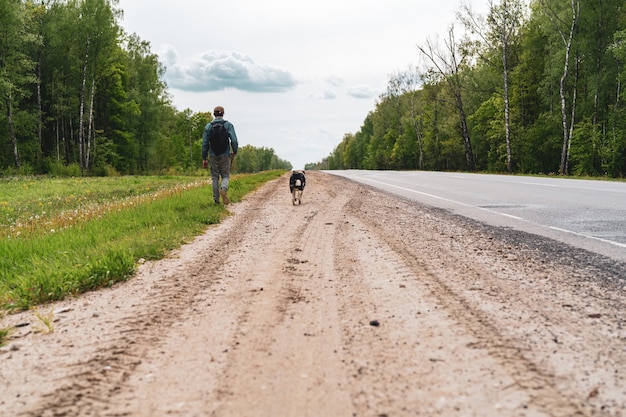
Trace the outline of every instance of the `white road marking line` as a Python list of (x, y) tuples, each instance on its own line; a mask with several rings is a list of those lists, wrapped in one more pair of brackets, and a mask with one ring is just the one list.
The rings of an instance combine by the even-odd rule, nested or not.
[(558, 187), (558, 185), (552, 184), (547, 184), (532, 182), (521, 182), (521, 184), (537, 186), (552, 187)]

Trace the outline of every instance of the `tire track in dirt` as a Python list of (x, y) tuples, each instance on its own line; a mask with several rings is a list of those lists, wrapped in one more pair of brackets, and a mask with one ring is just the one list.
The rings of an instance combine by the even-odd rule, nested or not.
[[(85, 308), (95, 313), (82, 317), (74, 326), (91, 325), (91, 321), (105, 321), (99, 327), (98, 332), (89, 332), (89, 340), (70, 341), (67, 345), (67, 355), (56, 358), (49, 363), (46, 369), (52, 372), (44, 375), (37, 389), (45, 391), (27, 395), (15, 394), (19, 398), (24, 398), (23, 403), (13, 415), (26, 416), (46, 416), (50, 415), (89, 416), (117, 415), (111, 409), (111, 398), (123, 390), (129, 377), (150, 350), (161, 342), (168, 332), (194, 304), (198, 288), (211, 287), (220, 281), (215, 276), (204, 272), (219, 264), (219, 258), (211, 256), (211, 242), (204, 252), (184, 254), (179, 258), (171, 258), (156, 264), (146, 265), (131, 282), (118, 284), (136, 295), (124, 302), (124, 289), (114, 289), (120, 296), (113, 295), (109, 301), (113, 305), (98, 305), (99, 309)], [(218, 252), (227, 250), (242, 239), (244, 235), (228, 234), (231, 228), (235, 230), (246, 227), (248, 221), (254, 222), (254, 217), (228, 219), (214, 232), (219, 235), (215, 249)], [(265, 196), (272, 188), (266, 188), (253, 200), (249, 211), (254, 215), (256, 209), (264, 203)], [(37, 366), (26, 356), (24, 363), (25, 368), (33, 368), (32, 379), (37, 379)], [(108, 314), (106, 309), (115, 309), (115, 318), (106, 321)], [(81, 346), (81, 354), (77, 357), (71, 354), (72, 348)], [(98, 299), (98, 293), (87, 294), (86, 299)], [(188, 263), (187, 256), (200, 258)], [(34, 402), (39, 396), (42, 401)]]
[(344, 415), (350, 408), (350, 400), (345, 389), (346, 382), (337, 350), (341, 339), (336, 317), (336, 299), (332, 296), (333, 278), (332, 263), (325, 261), (332, 258), (335, 215), (342, 211), (347, 200), (316, 186), (315, 176), (311, 176), (307, 183), (307, 189), (302, 206), (288, 207), (290, 201), (284, 198), (279, 190), (276, 200), (270, 202), (275, 209), (280, 211), (287, 217), (265, 250), (273, 252), (273, 256), (261, 256), (261, 265), (257, 264), (251, 281), (251, 285), (263, 285), (263, 290), (258, 299), (249, 303), (246, 319), (239, 322), (244, 332), (237, 341), (237, 349), (230, 358), (220, 379), (220, 391), (215, 399), (209, 398), (207, 403), (215, 416)]

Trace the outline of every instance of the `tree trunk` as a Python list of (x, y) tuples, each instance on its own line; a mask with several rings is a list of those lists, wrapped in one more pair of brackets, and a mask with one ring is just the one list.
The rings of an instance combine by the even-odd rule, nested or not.
[(507, 170), (510, 175), (513, 172), (510, 133), (510, 120), (509, 97), (508, 72), (507, 47), (508, 42), (503, 39), (502, 58), (503, 65), (504, 101), (505, 132), (505, 138), (507, 158)]
[(618, 79), (617, 82), (616, 91), (616, 95), (615, 104), (613, 110), (613, 119), (611, 128), (612, 132), (612, 141), (616, 142), (617, 138), (617, 124), (618, 112), (620, 103), (621, 85), (621, 80)]
[(560, 85), (559, 89), (561, 102), (561, 107), (563, 130), (563, 141), (560, 168), (559, 170), (561, 175), (567, 175), (569, 162), (570, 134), (570, 127), (568, 124), (568, 119), (565, 92), (565, 80), (567, 79), (569, 68), (570, 53), (576, 26), (580, 10), (580, 0), (571, 0), (572, 16), (572, 20), (568, 38), (566, 39), (562, 32), (560, 32), (565, 44), (565, 56), (563, 72), (560, 81)]
[(189, 129), (189, 133), (188, 131), (189, 137), (189, 142), (190, 160), (190, 166), (193, 166), (193, 146), (192, 127), (193, 124), (190, 120)]
[(563, 130), (563, 138), (561, 158), (559, 173), (562, 175), (567, 175), (569, 140), (569, 131), (567, 111), (564, 85), (568, 72), (569, 46), (566, 52), (566, 56), (564, 70), (560, 80), (560, 90), (561, 110)]
[(37, 106), (38, 128), (38, 137), (40, 153), (40, 157), (42, 157), (44, 153), (43, 134), (43, 121), (42, 98), (41, 90), (42, 70), (42, 48), (39, 48), (38, 54), (37, 77), (36, 85), (37, 99)]
[(435, 150), (435, 155), (437, 155), (436, 164), (436, 169), (440, 169), (441, 165), (440, 148), (440, 136), (438, 122), (439, 124), (439, 111), (437, 99), (438, 98), (434, 97), (433, 104), (433, 113), (432, 128), (434, 132)]
[(415, 113), (414, 104), (413, 99), (411, 99), (411, 108), (413, 125), (417, 140), (419, 153), (418, 158), (418, 169), (422, 170), (424, 165), (423, 156), (423, 144), (420, 127), (417, 121), (417, 117)]
[(57, 120), (55, 122), (56, 127), (55, 131), (56, 129), (55, 135), (56, 133), (56, 140), (57, 158), (57, 162), (60, 162), (60, 139), (59, 141), (60, 134), (60, 130), (58, 117)]
[(8, 123), (9, 131), (9, 135), (12, 143), (13, 149), (14, 161), (16, 168), (20, 168), (21, 166), (17, 143), (17, 139), (14, 128), (12, 109), (12, 95), (10, 91), (6, 100)]
[(461, 120), (462, 134), (464, 143), (466, 160), (467, 166), (469, 171), (475, 171), (475, 163), (471, 143), (468, 125), (467, 124), (467, 118), (464, 109), (460, 91), (458, 91), (455, 95), (457, 102), (457, 107)]
[(83, 70), (81, 86), (80, 99), (79, 122), (79, 135), (78, 139), (79, 151), (79, 158), (81, 170), (86, 169), (85, 164), (84, 147), (85, 139), (84, 116), (85, 103), (86, 93), (86, 83), (88, 62), (89, 52), (89, 40), (87, 40), (84, 61), (83, 66)]
[[(90, 102), (89, 111), (89, 117), (88, 132), (86, 140), (86, 146), (87, 144), (85, 155), (85, 169), (88, 170), (90, 166), (91, 141), (92, 135), (92, 131), (94, 120), (93, 121), (94, 107), (95, 85), (95, 77), (92, 81)], [(95, 144), (95, 137), (94, 142)]]
[[(71, 144), (74, 143), (73, 127), (72, 118), (70, 117), (68, 118), (69, 128), (69, 132), (66, 132), (64, 123), (62, 124), (63, 128), (63, 138), (66, 157), (66, 165), (68, 165), (72, 162), (71, 157)], [(69, 133), (69, 139), (67, 136)]]
[(569, 171), (569, 157), (571, 148), (571, 144), (574, 130), (575, 118), (575, 114), (577, 98), (577, 86), (579, 73), (578, 60), (577, 61), (574, 83), (572, 100), (571, 107), (571, 113), (569, 125), (569, 138), (567, 151), (567, 155), (565, 167), (565, 172), (568, 173)]

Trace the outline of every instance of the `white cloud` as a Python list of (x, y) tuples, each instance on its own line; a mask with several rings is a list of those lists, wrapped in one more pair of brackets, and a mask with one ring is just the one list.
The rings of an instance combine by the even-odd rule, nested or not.
[(291, 73), (279, 67), (258, 64), (250, 56), (234, 51), (229, 52), (212, 50), (200, 53), (188, 60), (181, 61), (178, 53), (174, 47), (166, 44), (159, 54), (166, 68), (165, 78), (169, 86), (180, 90), (198, 92), (220, 91), (230, 88), (251, 92), (283, 92), (293, 89), (297, 83)]

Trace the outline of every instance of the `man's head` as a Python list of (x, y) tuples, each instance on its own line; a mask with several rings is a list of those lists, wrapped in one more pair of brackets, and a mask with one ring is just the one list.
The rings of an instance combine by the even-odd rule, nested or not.
[(216, 106), (213, 113), (215, 117), (220, 117), (224, 115), (224, 108), (221, 106)]

